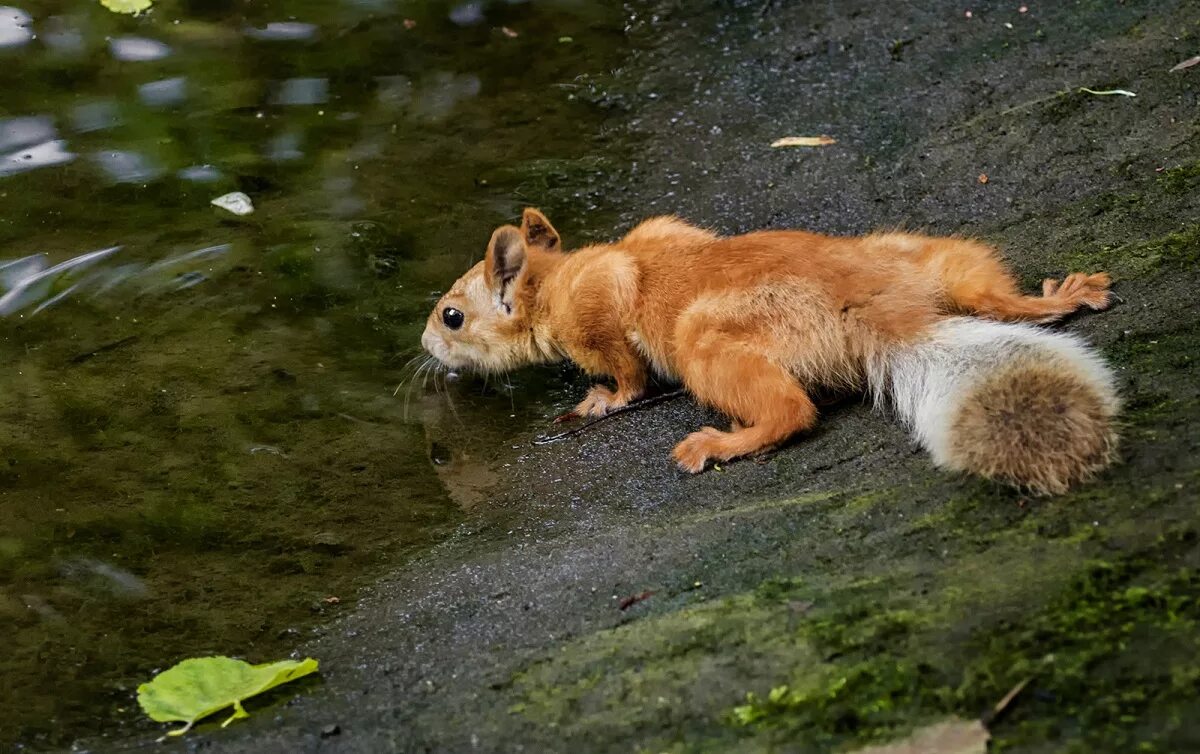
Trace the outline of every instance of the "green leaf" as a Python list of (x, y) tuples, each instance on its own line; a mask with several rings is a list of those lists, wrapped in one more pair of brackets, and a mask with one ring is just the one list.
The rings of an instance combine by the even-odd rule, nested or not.
[(101, 4), (108, 9), (116, 13), (131, 14), (135, 15), (147, 10), (152, 6), (154, 0), (100, 0)]
[(144, 712), (156, 722), (186, 722), (185, 728), (170, 731), (167, 735), (181, 735), (191, 728), (196, 721), (232, 705), (234, 712), (221, 726), (248, 716), (240, 703), (246, 699), (316, 671), (319, 663), (310, 657), (298, 662), (289, 660), (252, 666), (241, 660), (225, 657), (187, 658), (138, 687), (138, 701)]

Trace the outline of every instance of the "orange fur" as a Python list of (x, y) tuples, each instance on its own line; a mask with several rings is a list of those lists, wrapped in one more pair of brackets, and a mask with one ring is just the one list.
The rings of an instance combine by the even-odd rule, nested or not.
[[(538, 210), (526, 209), (520, 230), (509, 226), (496, 230), (485, 259), (460, 279), (432, 313), (422, 343), (446, 365), (496, 371), (525, 364), (569, 358), (589, 374), (614, 378), (616, 390), (596, 385), (575, 410), (582, 415), (601, 415), (635, 400), (644, 391), (650, 371), (678, 380), (698, 399), (732, 418), (731, 432), (706, 427), (688, 436), (673, 451), (680, 467), (697, 473), (711, 460), (725, 460), (758, 452), (813, 426), (818, 414), (809, 392), (820, 387), (862, 389), (868, 365), (890, 350), (918, 340), (940, 318), (962, 312), (1003, 320), (1053, 321), (1083, 306), (1101, 310), (1108, 305), (1108, 275), (1073, 274), (1062, 283), (1046, 280), (1041, 297), (1024, 296), (992, 248), (970, 240), (890, 232), (849, 239), (798, 231), (764, 231), (724, 238), (670, 216), (643, 221), (620, 241), (565, 253), (553, 225)], [(453, 332), (442, 321), (446, 306), (465, 312), (466, 322)], [(522, 258), (520, 270), (504, 270), (503, 259)]]

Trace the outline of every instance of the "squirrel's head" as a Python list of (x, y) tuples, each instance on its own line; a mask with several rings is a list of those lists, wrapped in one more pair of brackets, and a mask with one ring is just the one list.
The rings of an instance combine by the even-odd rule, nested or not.
[(503, 372), (523, 365), (545, 360), (546, 355), (537, 342), (533, 310), (540, 274), (559, 256), (561, 240), (547, 218), (534, 208), (524, 210), (521, 227), (506, 225), (495, 230), (488, 245), (485, 258), (463, 275), (439, 301), (429, 317), (421, 342), (426, 351), (451, 369), (469, 369), (482, 372)]

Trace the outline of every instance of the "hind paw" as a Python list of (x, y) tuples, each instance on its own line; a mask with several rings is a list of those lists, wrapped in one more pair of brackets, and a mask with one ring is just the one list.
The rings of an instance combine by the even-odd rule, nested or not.
[(1081, 273), (1072, 273), (1060, 282), (1054, 279), (1043, 280), (1043, 297), (1064, 299), (1078, 307), (1084, 306), (1097, 311), (1104, 310), (1111, 304), (1112, 296), (1110, 292), (1111, 278), (1107, 273), (1102, 272), (1093, 274)]
[(722, 438), (727, 434), (715, 428), (706, 426), (699, 431), (689, 435), (674, 448), (673, 456), (680, 468), (694, 474), (703, 471), (708, 461), (718, 456)]

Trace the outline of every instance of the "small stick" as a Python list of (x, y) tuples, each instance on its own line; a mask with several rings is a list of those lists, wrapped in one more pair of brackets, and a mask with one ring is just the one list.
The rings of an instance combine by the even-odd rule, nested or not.
[(1022, 692), (1029, 682), (1033, 680), (1032, 677), (1027, 677), (1011, 689), (1000, 701), (996, 703), (991, 711), (983, 722), (987, 725), (994, 724), (1008, 709), (1017, 696)]
[(621, 601), (618, 607), (619, 610), (624, 611), (636, 604), (644, 601), (654, 595), (654, 592), (650, 590), (646, 590), (638, 594), (628, 597)]
[(135, 342), (139, 340), (139, 335), (132, 335), (100, 346), (92, 350), (78, 354), (68, 361), (73, 364), (80, 364), (96, 356)]
[[(638, 401), (614, 410), (602, 416), (598, 417), (570, 430), (555, 435), (539, 437), (533, 440), (533, 445), (544, 445), (570, 438), (579, 434), (593, 427), (597, 424), (620, 414), (649, 407), (681, 396), (687, 393), (685, 389), (681, 388), (674, 391)], [(555, 421), (563, 420), (569, 414), (565, 414)]]

